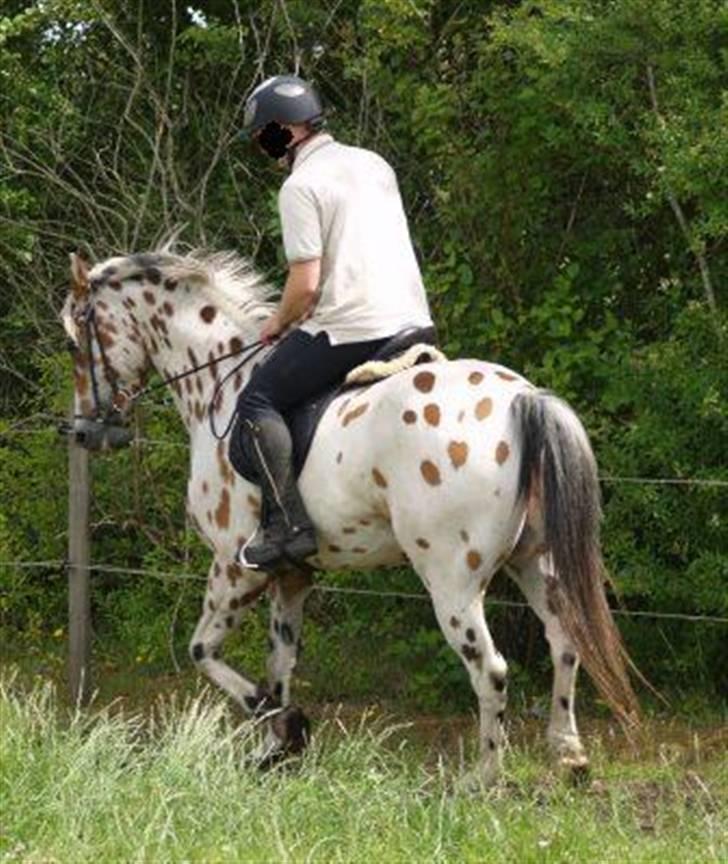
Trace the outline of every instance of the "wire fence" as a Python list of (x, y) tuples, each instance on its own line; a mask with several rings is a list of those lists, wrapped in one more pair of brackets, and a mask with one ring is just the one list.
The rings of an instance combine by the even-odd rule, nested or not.
[[(196, 573), (135, 568), (105, 563), (98, 563), (83, 567), (73, 566), (79, 570), (87, 570), (92, 573), (102, 573), (152, 578), (169, 582), (189, 582), (206, 583), (208, 577)], [(348, 596), (364, 596), (385, 599), (396, 599), (430, 601), (430, 595), (423, 592), (385, 591), (374, 589), (332, 585), (319, 583), (314, 585), (314, 591), (324, 594), (336, 594)], [(673, 612), (611, 608), (612, 615), (630, 618), (643, 618), (717, 624), (728, 624), (728, 617)], [(42, 561), (0, 561), (0, 569), (65, 569), (70, 566), (67, 561), (60, 559)], [(530, 605), (522, 601), (514, 601), (495, 598), (485, 599), (485, 606), (528, 609)]]
[[(632, 476), (602, 475), (599, 481), (606, 484), (639, 484), (643, 485), (728, 488), (728, 480), (713, 478), (691, 478), (677, 477), (663, 478)], [(89, 565), (87, 569), (91, 572), (153, 578), (165, 581), (188, 582), (206, 582), (207, 577), (199, 574), (185, 572), (154, 570), (100, 563)], [(324, 594), (336, 594), (352, 596), (367, 596), (385, 599), (399, 599), (429, 601), (430, 595), (422, 592), (382, 591), (373, 589), (317, 584), (313, 589)], [(631, 618), (644, 618), (718, 624), (728, 624), (728, 617), (671, 612), (612, 608), (613, 615)], [(0, 569), (58, 569), (67, 567), (69, 563), (61, 559), (44, 561), (0, 561)], [(0, 432), (0, 447), (4, 438), (11, 436), (34, 436), (47, 435), (54, 430), (49, 426), (44, 428), (13, 427)], [(183, 442), (140, 437), (131, 442), (136, 446), (153, 446), (187, 449), (188, 445)], [(502, 600), (494, 598), (486, 600), (486, 605), (517, 608), (530, 608), (526, 602)], [(57, 440), (62, 441), (60, 434)]]
[[(716, 478), (654, 477), (607, 475), (600, 475), (599, 479), (602, 484), (626, 484), (698, 487), (728, 488), (728, 480)], [(3, 439), (13, 436), (46, 436), (55, 431), (51, 426), (44, 428), (33, 428), (15, 427), (0, 431), (0, 447), (3, 443)], [(188, 449), (189, 445), (183, 442), (142, 437), (137, 437), (131, 441), (131, 446), (147, 447), (145, 446), (179, 449)], [(57, 433), (59, 442), (64, 443), (64, 436)], [(53, 419), (58, 422), (58, 417)]]

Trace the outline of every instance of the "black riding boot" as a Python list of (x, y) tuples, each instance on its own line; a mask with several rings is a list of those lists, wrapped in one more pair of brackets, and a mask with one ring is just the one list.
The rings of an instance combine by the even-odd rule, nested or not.
[(242, 426), (244, 448), (256, 470), (263, 497), (263, 518), (261, 526), (252, 539), (241, 551), (241, 563), (245, 566), (267, 569), (284, 558), (301, 561), (317, 552), (317, 545), (314, 527), (308, 515), (296, 483), (292, 463), (292, 448), (290, 434), (283, 420), (274, 415), (268, 415), (253, 421), (245, 420)]

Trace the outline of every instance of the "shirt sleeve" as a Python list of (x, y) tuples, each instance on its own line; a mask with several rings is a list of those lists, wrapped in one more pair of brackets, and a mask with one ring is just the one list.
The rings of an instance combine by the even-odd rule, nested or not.
[(318, 208), (311, 190), (290, 184), (284, 184), (279, 193), (279, 206), (285, 254), (289, 263), (311, 260), (322, 257), (323, 248), (321, 224)]

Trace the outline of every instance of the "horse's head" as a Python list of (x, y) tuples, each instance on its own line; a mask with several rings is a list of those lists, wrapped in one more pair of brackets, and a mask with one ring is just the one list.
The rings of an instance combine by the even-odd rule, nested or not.
[(62, 317), (74, 363), (75, 401), (73, 431), (78, 443), (90, 450), (113, 449), (128, 445), (134, 436), (126, 422), (133, 395), (141, 385), (149, 360), (141, 340), (121, 339), (121, 322), (125, 312), (120, 302), (120, 284), (113, 279), (112, 266), (102, 270), (103, 278), (97, 278), (81, 255), (71, 254), (71, 288), (63, 309)]

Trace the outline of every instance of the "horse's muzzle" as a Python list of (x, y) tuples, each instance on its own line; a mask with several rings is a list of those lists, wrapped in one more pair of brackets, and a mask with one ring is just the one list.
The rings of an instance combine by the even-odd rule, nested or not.
[(76, 443), (90, 451), (100, 451), (118, 449), (122, 448), (130, 444), (134, 436), (133, 430), (119, 422), (81, 418), (75, 418), (71, 431)]

